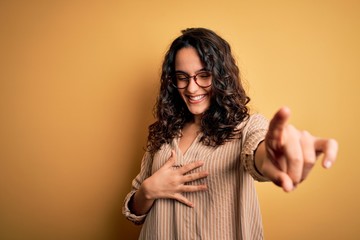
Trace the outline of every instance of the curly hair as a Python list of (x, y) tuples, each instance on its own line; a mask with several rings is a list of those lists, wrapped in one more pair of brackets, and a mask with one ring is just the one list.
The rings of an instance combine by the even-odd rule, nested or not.
[(203, 115), (201, 121), (201, 128), (202, 136), (199, 141), (208, 146), (216, 147), (225, 143), (225, 142), (235, 138), (239, 131), (236, 127), (241, 122), (249, 117), (249, 108), (246, 106), (250, 99), (246, 94), (241, 82), (239, 74), (239, 70), (232, 55), (230, 46), (225, 40), (209, 29), (201, 28), (189, 28), (182, 31), (182, 35), (175, 39), (172, 43), (165, 56), (162, 67), (160, 91), (154, 109), (154, 116), (158, 120), (149, 126), (149, 131), (147, 149), (151, 154), (155, 154), (163, 144), (170, 143), (174, 137), (181, 137), (181, 130), (186, 123), (193, 120), (193, 115), (191, 114), (179, 93), (172, 83), (175, 72), (175, 58), (178, 51), (183, 48), (192, 47), (196, 50), (203, 64), (212, 74), (212, 93), (210, 106)]

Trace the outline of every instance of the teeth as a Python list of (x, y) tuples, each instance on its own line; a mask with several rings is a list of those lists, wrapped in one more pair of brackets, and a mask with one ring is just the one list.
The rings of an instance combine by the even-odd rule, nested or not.
[(190, 99), (196, 101), (197, 101), (205, 97), (205, 95), (199, 95), (197, 96), (189, 96)]

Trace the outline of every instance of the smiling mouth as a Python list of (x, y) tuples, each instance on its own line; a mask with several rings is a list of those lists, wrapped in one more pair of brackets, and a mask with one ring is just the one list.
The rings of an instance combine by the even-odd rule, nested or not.
[(191, 96), (187, 96), (187, 97), (191, 103), (197, 103), (202, 101), (206, 96), (206, 94), (202, 94), (204, 95)]

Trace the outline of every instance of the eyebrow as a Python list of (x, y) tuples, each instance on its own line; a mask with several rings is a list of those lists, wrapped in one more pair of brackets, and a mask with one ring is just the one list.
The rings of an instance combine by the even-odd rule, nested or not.
[[(176, 74), (183, 74), (190, 75), (190, 74), (184, 71), (180, 70), (176, 70), (175, 73)], [(196, 74), (203, 71), (209, 71), (205, 68), (202, 68), (202, 69), (195, 71), (195, 75)]]

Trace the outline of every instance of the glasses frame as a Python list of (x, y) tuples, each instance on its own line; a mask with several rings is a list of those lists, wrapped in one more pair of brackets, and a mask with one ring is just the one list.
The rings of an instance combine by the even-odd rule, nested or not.
[[(173, 77), (172, 85), (176, 88), (179, 89), (183, 89), (187, 88), (192, 78), (193, 78), (195, 82), (197, 85), (198, 86), (202, 88), (207, 88), (211, 86), (212, 85), (212, 81), (210, 84), (211, 85), (203, 86), (199, 85), (197, 81), (197, 76), (201, 74), (208, 73), (210, 75), (209, 77), (213, 76), (211, 75), (213, 74), (209, 71), (201, 71), (192, 76), (186, 73), (181, 72), (179, 73), (175, 73)], [(177, 86), (177, 84), (176, 75), (180, 75), (179, 74), (186, 76), (187, 80), (187, 84), (186, 86), (181, 88)]]

